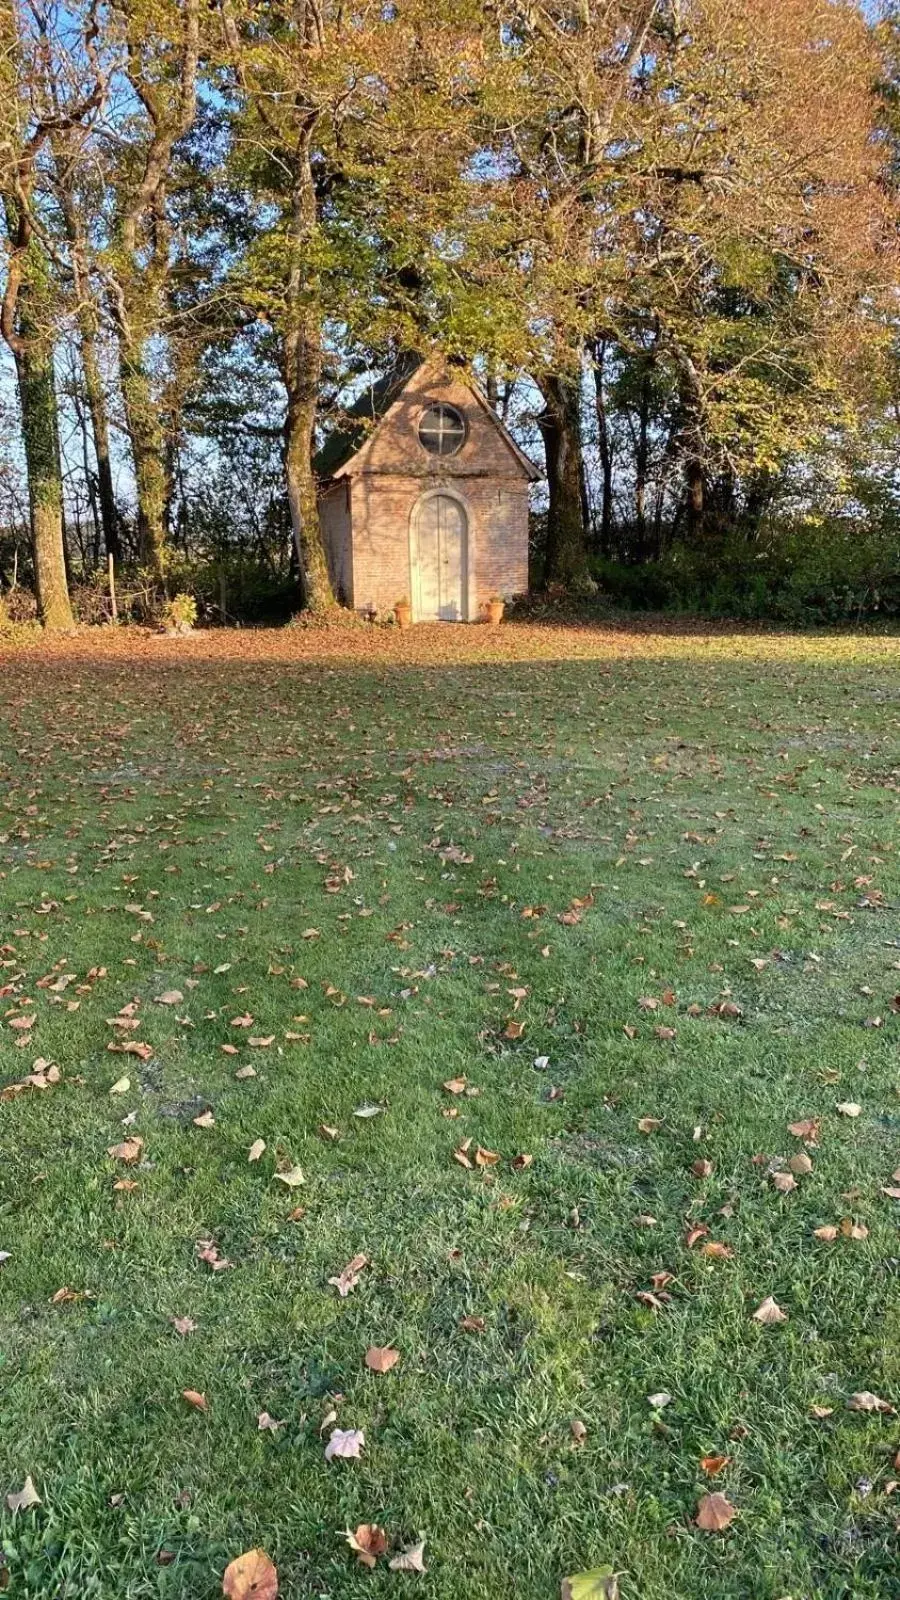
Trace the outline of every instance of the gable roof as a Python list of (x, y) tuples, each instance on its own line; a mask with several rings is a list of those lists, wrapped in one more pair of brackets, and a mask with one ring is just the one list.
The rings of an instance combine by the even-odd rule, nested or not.
[[(381, 423), (399, 400), (412, 379), (424, 366), (433, 366), (439, 372), (444, 364), (437, 356), (428, 360), (412, 351), (401, 356), (393, 368), (362, 393), (346, 412), (344, 422), (330, 434), (315, 459), (315, 469), (321, 479), (333, 479), (345, 475), (354, 460), (373, 438)], [(471, 374), (461, 368), (453, 374), (464, 384), (503, 440), (530, 481), (537, 481), (543, 474), (520, 448)]]

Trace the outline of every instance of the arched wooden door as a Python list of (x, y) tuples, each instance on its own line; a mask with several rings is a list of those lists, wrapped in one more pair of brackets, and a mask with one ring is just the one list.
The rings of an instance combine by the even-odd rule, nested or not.
[(468, 523), (465, 508), (455, 496), (437, 492), (426, 494), (414, 511), (411, 534), (412, 602), (414, 619), (418, 621), (461, 621), (466, 617)]

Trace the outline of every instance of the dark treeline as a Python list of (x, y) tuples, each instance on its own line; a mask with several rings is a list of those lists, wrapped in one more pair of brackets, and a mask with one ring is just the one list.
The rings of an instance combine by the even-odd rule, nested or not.
[(360, 387), (412, 350), (440, 349), (471, 364), (494, 405), (547, 474), (533, 516), (533, 584), (554, 594), (605, 592), (623, 604), (678, 605), (817, 620), (900, 610), (898, 451), (895, 19), (829, 0), (394, 0), (347, 8), (333, 0), (16, 0), (0, 9), (0, 327), (9, 373), (0, 397), (0, 603), (8, 617), (36, 612), (49, 628), (108, 617), (110, 562), (123, 615), (155, 616), (175, 599), (215, 620), (252, 620), (333, 607), (317, 516), (316, 452)]

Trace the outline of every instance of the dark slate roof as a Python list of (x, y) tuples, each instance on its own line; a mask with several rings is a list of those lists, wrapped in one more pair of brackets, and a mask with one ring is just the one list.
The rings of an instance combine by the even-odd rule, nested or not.
[(317, 475), (324, 479), (331, 477), (360, 449), (372, 432), (372, 425), (382, 418), (402, 392), (413, 375), (423, 363), (425, 357), (413, 352), (408, 352), (401, 355), (389, 372), (367, 387), (353, 404), (345, 411), (342, 423), (331, 432), (315, 458), (314, 465)]

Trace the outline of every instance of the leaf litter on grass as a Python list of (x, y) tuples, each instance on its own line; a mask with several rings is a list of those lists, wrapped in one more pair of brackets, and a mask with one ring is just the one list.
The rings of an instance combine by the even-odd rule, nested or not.
[[(759, 1386), (726, 1303), (739, 1283), (748, 1314), (776, 1323), (756, 1295), (775, 1282), (791, 1321), (765, 1351), (787, 1399), (783, 1432), (792, 1444), (777, 1538), (804, 1540), (791, 1518), (813, 1477), (802, 1433), (809, 1407), (792, 1340), (826, 1359), (820, 1309), (805, 1287), (826, 1257), (813, 1226), (835, 1227), (827, 1264), (871, 1286), (875, 1260), (890, 1255), (885, 1045), (896, 1018), (870, 952), (867, 1052), (864, 1094), (847, 1023), (830, 1024), (880, 917), (875, 896), (861, 914), (856, 876), (889, 877), (874, 857), (885, 795), (842, 753), (813, 780), (781, 758), (790, 736), (815, 746), (813, 703), (844, 728), (860, 718), (874, 749), (885, 702), (865, 700), (875, 668), (851, 665), (852, 711), (829, 693), (823, 672), (758, 641), (691, 657), (691, 688), (678, 678), (678, 642), (661, 655), (576, 664), (542, 661), (460, 674), (447, 633), (431, 666), (454, 673), (455, 699), (423, 714), (400, 669), (358, 681), (300, 653), (290, 669), (261, 655), (243, 680), (227, 657), (193, 665), (189, 716), (178, 667), (144, 663), (175, 741), (164, 758), (114, 652), (104, 664), (107, 698), (77, 695), (65, 722), (50, 703), (26, 714), (15, 687), (9, 703), (26, 765), (38, 739), (78, 734), (78, 762), (100, 772), (113, 702), (144, 785), (109, 785), (92, 812), (48, 742), (31, 787), (54, 781), (80, 831), (64, 848), (125, 891), (107, 894), (82, 867), (70, 882), (42, 871), (42, 894), (12, 919), (29, 932), (16, 1010), (64, 1067), (58, 1095), (20, 1097), (14, 1110), (49, 1118), (44, 1136), (22, 1140), (37, 1206), (59, 1180), (52, 1137), (71, 1118), (71, 1182), (105, 1149), (141, 1167), (139, 1192), (106, 1189), (110, 1212), (91, 1224), (90, 1249), (102, 1252), (112, 1306), (125, 1294), (125, 1218), (140, 1214), (154, 1246), (127, 1291), (140, 1310), (168, 1277), (164, 1306), (189, 1304), (191, 1240), (200, 1234), (203, 1361), (167, 1391), (249, 1349), (267, 1385), (245, 1410), (248, 1430), (309, 1413), (283, 1403), (273, 1308), (318, 1295), (336, 1318), (301, 1379), (336, 1412), (403, 1390), (434, 1496), (477, 1494), (481, 1421), (459, 1437), (459, 1466), (428, 1466), (430, 1382), (456, 1406), (485, 1407), (501, 1349), (527, 1406), (538, 1369), (559, 1389), (557, 1416), (581, 1407), (562, 1374), (577, 1361), (591, 1401), (608, 1384), (628, 1435), (637, 1427), (633, 1393), (654, 1435), (631, 1492), (658, 1493), (652, 1456), (670, 1387), (679, 1396), (710, 1378), (706, 1346), (719, 1318), (720, 1380), (736, 1428)], [(584, 1476), (559, 1483), (549, 1443), (538, 1446), (543, 1523), (577, 1528), (586, 1571), (566, 1580), (576, 1598), (614, 1595), (621, 1567), (656, 1600), (653, 1545), (584, 1514), (594, 1464), (615, 1481), (602, 1430), (592, 1428), (577, 1459)], [(141, 1106), (152, 1115), (158, 1083), (183, 1104), (217, 1109), (202, 1138), (176, 1122), (116, 1145), (92, 1098), (103, 1037), (90, 999), (95, 982), (119, 1009), (113, 1047), (139, 1060)], [(205, 1417), (179, 1420), (218, 1441), (217, 1478), (225, 1488), (240, 1458), (224, 1377)], [(291, 1548), (290, 1513), (247, 1458), (253, 1534)], [(517, 1530), (523, 1568), (513, 1576), (529, 1599), (559, 1584), (538, 1520)], [(865, 1378), (894, 1401), (877, 1358), (856, 1370), (853, 1326), (827, 1334), (827, 1355), (846, 1395)], [(307, 1461), (301, 1439), (285, 1470), (328, 1528), (341, 1527), (321, 1459)], [(353, 1411), (374, 1443), (363, 1461), (376, 1486), (404, 1455), (403, 1435), (377, 1411)], [(805, 1148), (783, 1164), (797, 1187), (778, 1202), (747, 1157), (783, 1146), (785, 1127)], [(360, 1371), (365, 1340), (389, 1332), (408, 1354), (385, 1390)], [(729, 1536), (747, 1581), (769, 1526), (761, 1504)], [(456, 1168), (430, 1130), (440, 1070), (458, 1124)], [(274, 1184), (245, 1166), (261, 1126), (273, 1132)], [(667, 1478), (664, 1515), (674, 1523), (693, 1514), (692, 1501)], [(359, 1238), (378, 1256), (364, 1291), (345, 1305), (368, 1262), (348, 1255)], [(58, 1233), (44, 1229), (57, 1283), (85, 1281), (64, 1269)], [(311, 1201), (286, 1215), (277, 1190), (293, 1176)], [(79, 1001), (77, 1053), (58, 1024), (70, 996)], [(569, 1128), (580, 1142), (568, 1167), (556, 1160), (553, 1140)], [(461, 756), (476, 724), (490, 775)], [(259, 1073), (222, 1056), (229, 1023), (238, 1057), (255, 1050)], [(491, 1572), (501, 1555), (488, 1518), (479, 1549)], [(490, 1474), (507, 1485), (506, 1441), (496, 1439)], [(311, 738), (302, 715), (311, 700), (328, 709)], [(521, 1418), (506, 1422), (513, 1457), (525, 1446)], [(683, 1262), (650, 1252), (684, 1236)], [(60, 682), (91, 677), (62, 654)], [(48, 973), (74, 970), (64, 989), (37, 986)], [(554, 1096), (532, 1085), (553, 1059)], [(418, 738), (420, 716), (435, 717), (442, 734)], [(698, 1569), (687, 1554), (683, 1587), (698, 1591)], [(443, 1561), (433, 1561), (431, 1582), (447, 1595)], [(257, 1442), (281, 1460), (286, 1435)], [(77, 976), (103, 966), (110, 977), (81, 985)], [(433, 1220), (456, 1201), (445, 1236)], [(699, 1455), (684, 1447), (683, 1468), (696, 1474)], [(343, 1139), (308, 1137), (344, 1125)], [(764, 689), (771, 729), (756, 713)]]

